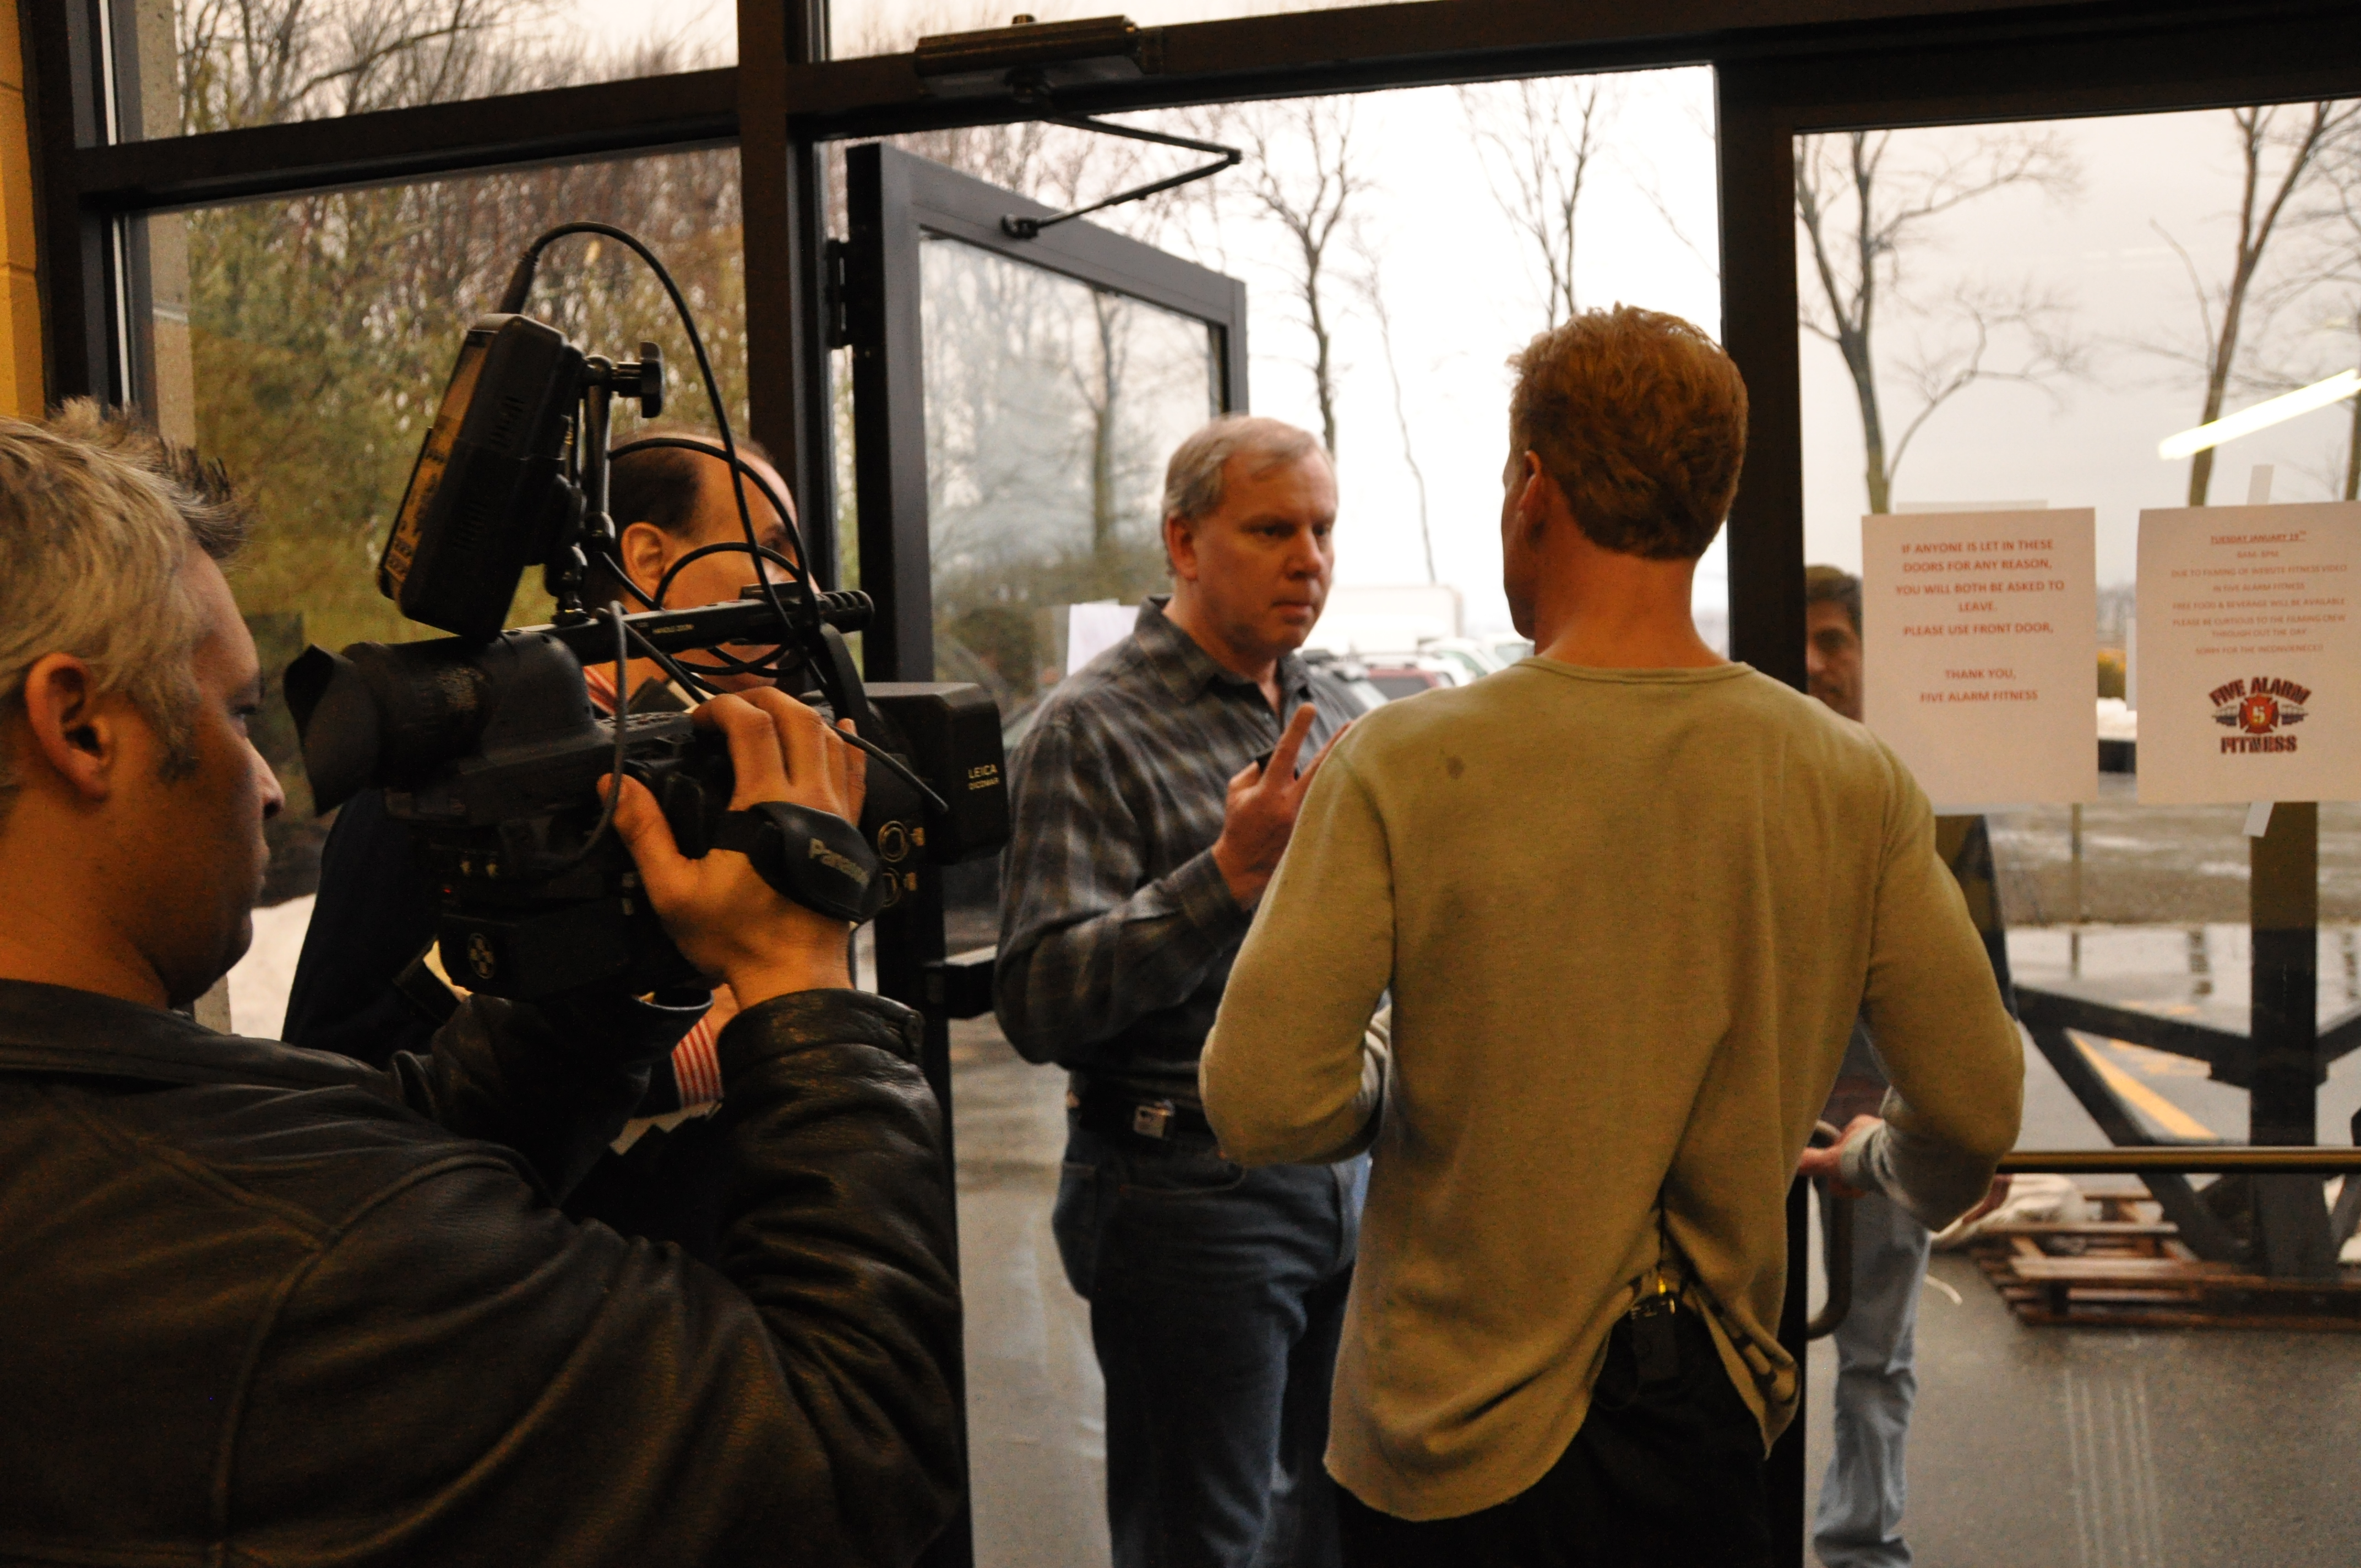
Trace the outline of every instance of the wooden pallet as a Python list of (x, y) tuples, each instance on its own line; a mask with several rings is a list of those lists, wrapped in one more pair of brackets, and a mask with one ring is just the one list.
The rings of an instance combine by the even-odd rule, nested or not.
[(2136, 1179), (2106, 1179), (2081, 1184), (2103, 1218), (2085, 1223), (2026, 1223), (1981, 1232), (1967, 1249), (2018, 1320), (2029, 1325), (2169, 1328), (2246, 1328), (2361, 1332), (2361, 1270), (2347, 1266), (2337, 1283), (2276, 1279), (2243, 1272), (2237, 1265), (2202, 1261), (2180, 1240)]

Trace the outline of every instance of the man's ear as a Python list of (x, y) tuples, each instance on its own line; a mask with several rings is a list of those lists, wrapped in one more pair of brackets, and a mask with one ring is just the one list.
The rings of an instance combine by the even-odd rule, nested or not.
[(127, 705), (116, 696), (98, 696), (93, 674), (83, 660), (69, 654), (50, 653), (35, 662), (27, 673), (24, 689), (24, 714), (33, 751), (83, 799), (95, 804), (109, 798), (122, 764), (127, 723)]
[(1515, 510), (1519, 524), (1529, 541), (1538, 543), (1554, 509), (1552, 503), (1557, 493), (1557, 488), (1534, 452), (1528, 450), (1521, 454), (1519, 463), (1521, 471)]
[(1168, 515), (1163, 523), (1164, 541), (1169, 563), (1176, 579), (1194, 582), (1199, 573), (1194, 529), (1190, 521), (1176, 515)]
[(646, 521), (635, 521), (621, 530), (619, 539), (619, 557), (628, 576), (643, 595), (653, 597), (668, 564), (670, 541), (661, 529)]

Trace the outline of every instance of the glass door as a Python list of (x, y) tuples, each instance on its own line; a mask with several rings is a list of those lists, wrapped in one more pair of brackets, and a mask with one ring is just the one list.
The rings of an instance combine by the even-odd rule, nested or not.
[[(1020, 238), (1008, 219), (1051, 219), (1052, 211), (1008, 191), (880, 143), (848, 151), (842, 334), (851, 349), (861, 582), (879, 607), (862, 652), (871, 681), (967, 681), (994, 695), (1011, 751), (1050, 687), (1128, 629), (1140, 600), (1167, 586), (1161, 528), (1164, 463), (1179, 442), (1213, 415), (1246, 409), (1246, 285), (1084, 221), (1059, 221)], [(1063, 1072), (1019, 1059), (991, 1017), (990, 967), (1000, 907), (996, 862), (950, 867), (878, 922), (877, 989), (927, 1012), (928, 1075), (951, 1116), (965, 1303), (971, 1513), (930, 1555), (930, 1562), (1019, 1561), (1048, 1565), (1104, 1561), (1104, 1541), (1079, 1541), (1060, 1522), (1100, 1518), (1104, 1457), (1101, 1389), (1083, 1304), (1066, 1285), (1049, 1228), (1065, 1134)]]

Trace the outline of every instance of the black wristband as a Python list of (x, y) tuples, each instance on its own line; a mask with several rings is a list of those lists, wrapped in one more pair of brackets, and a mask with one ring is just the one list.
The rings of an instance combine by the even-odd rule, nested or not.
[(716, 828), (711, 847), (745, 854), (763, 879), (784, 897), (823, 915), (856, 923), (871, 918), (882, 905), (888, 888), (878, 860), (855, 827), (836, 816), (782, 801), (768, 801), (723, 814)]

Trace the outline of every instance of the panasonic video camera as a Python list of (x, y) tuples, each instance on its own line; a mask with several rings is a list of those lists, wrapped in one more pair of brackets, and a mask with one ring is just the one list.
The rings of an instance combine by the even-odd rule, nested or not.
[[(697, 978), (655, 919), (596, 782), (612, 772), (640, 779), (659, 802), (685, 856), (737, 849), (785, 896), (840, 917), (861, 921), (916, 892), (920, 861), (948, 864), (995, 852), (1009, 833), (999, 713), (980, 687), (948, 684), (862, 685), (843, 638), (870, 620), (865, 595), (818, 591), (801, 561), (776, 560), (793, 580), (756, 582), (726, 605), (594, 613), (579, 598), (589, 561), (600, 556), (620, 580), (606, 500), (608, 414), (615, 396), (634, 397), (651, 417), (662, 406), (663, 366), (653, 344), (622, 364), (584, 354), (555, 329), (519, 312), (533, 258), (555, 233), (528, 250), (503, 311), (470, 327), (383, 552), (378, 585), (411, 618), (454, 635), (437, 641), (308, 650), (285, 676), (317, 808), (324, 811), (376, 785), (440, 896), (438, 939), (446, 973), (467, 988), (524, 1000), (604, 980), (642, 993)], [(849, 718), (871, 761), (859, 825), (779, 801), (731, 813), (732, 773), (725, 742), (678, 709), (630, 712), (623, 657), (653, 659), (694, 696), (719, 673), (756, 674), (833, 718)], [(523, 571), (539, 563), (560, 609), (555, 625), (500, 630)], [(615, 663), (618, 713), (603, 718), (591, 707), (584, 664)], [(711, 371), (686, 309), (681, 313), (711, 396)], [(749, 525), (743, 548), (757, 578), (762, 553)]]

